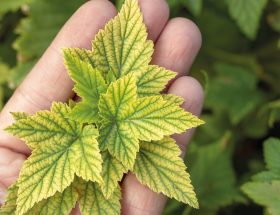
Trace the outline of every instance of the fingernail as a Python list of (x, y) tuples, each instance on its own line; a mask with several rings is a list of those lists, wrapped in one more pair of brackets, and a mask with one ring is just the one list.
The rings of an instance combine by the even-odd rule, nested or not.
[(3, 205), (7, 194), (6, 190), (6, 186), (5, 188), (0, 182), (0, 206)]

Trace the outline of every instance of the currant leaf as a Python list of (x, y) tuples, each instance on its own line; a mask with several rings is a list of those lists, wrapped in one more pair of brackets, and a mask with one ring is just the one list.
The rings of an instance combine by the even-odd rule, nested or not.
[(71, 56), (76, 59), (78, 59), (84, 62), (90, 64), (94, 69), (96, 66), (93, 56), (93, 52), (92, 51), (87, 49), (73, 48), (65, 48), (64, 51), (64, 56), (67, 55), (65, 56), (71, 57)]
[(139, 150), (139, 139), (147, 141), (162, 139), (164, 136), (183, 132), (187, 129), (195, 127), (203, 123), (200, 119), (190, 113), (186, 112), (175, 103), (172, 101), (175, 99), (168, 101), (164, 100), (161, 96), (153, 96), (137, 98), (136, 78), (133, 74), (129, 74), (121, 78), (116, 81), (111, 83), (106, 93), (101, 95), (99, 103), (100, 116), (102, 119), (102, 124), (100, 127), (100, 135), (99, 142), (102, 150), (108, 149), (110, 153), (123, 163), (123, 164), (129, 168), (133, 166), (137, 153)]
[(129, 132), (122, 122), (122, 116), (130, 106), (137, 99), (136, 84), (136, 78), (130, 74), (110, 84), (106, 93), (106, 94), (101, 95), (99, 105), (100, 115), (102, 119), (102, 124), (100, 128), (100, 136), (99, 141), (101, 150), (104, 150), (108, 148), (109, 152), (118, 159), (125, 165), (132, 168), (137, 153), (139, 149), (138, 139)]
[(133, 170), (136, 176), (141, 183), (148, 186), (152, 191), (159, 193), (161, 192), (169, 197), (188, 204), (193, 207), (198, 208), (198, 203), (191, 183), (189, 174), (186, 172), (186, 168), (183, 161), (180, 157), (181, 152), (179, 148), (173, 139), (167, 137), (159, 141), (145, 142), (141, 142), (140, 152), (137, 156)]
[[(69, 107), (61, 103), (54, 103), (51, 108), (51, 111), (41, 111), (29, 117), (20, 120), (5, 129), (6, 131), (23, 140), (32, 149), (36, 148), (38, 145), (42, 145), (50, 142), (54, 139), (63, 139), (66, 137), (70, 138), (71, 137), (73, 138), (80, 134), (82, 130), (82, 124), (80, 124), (68, 119), (68, 115), (71, 111)], [(19, 116), (20, 113), (13, 113), (14, 117), (15, 115)]]
[(128, 171), (126, 167), (118, 160), (112, 156), (107, 152), (102, 153), (103, 163), (102, 173), (103, 183), (100, 185), (101, 187), (102, 192), (106, 199), (109, 199), (114, 192), (118, 186), (118, 182), (122, 179), (124, 173)]
[(53, 196), (40, 202), (30, 210), (28, 211), (26, 215), (61, 215), (70, 214), (71, 210), (74, 208), (76, 203), (78, 199), (78, 193), (75, 188), (71, 185), (67, 188), (61, 193), (58, 192)]
[(137, 76), (137, 92), (139, 97), (158, 95), (159, 95), (161, 91), (165, 88), (168, 82), (176, 76), (176, 73), (174, 72), (158, 66), (153, 65), (148, 67), (146, 71), (142, 71), (136, 74)]
[(11, 113), (13, 117), (16, 121), (23, 119), (26, 119), (29, 115), (27, 113), (21, 112), (14, 112), (12, 113)]
[[(72, 121), (66, 117), (70, 110), (69, 106), (59, 103), (55, 103), (52, 107), (51, 111), (45, 111), (39, 112), (35, 115), (18, 121), (7, 130), (14, 132), (13, 127), (17, 127), (16, 133), (20, 131), (17, 126), (27, 125), (28, 129), (30, 125), (34, 125), (32, 135), (21, 135), (22, 139), (32, 140), (37, 145), (29, 159), (25, 162), (20, 174), (18, 182), (19, 192), (18, 190), (17, 211), (18, 214), (23, 214), (36, 203), (55, 194), (57, 191), (62, 192), (65, 188), (69, 186), (74, 179), (75, 174), (86, 180), (101, 182), (102, 161), (97, 142), (95, 138), (98, 136), (98, 132), (94, 127), (90, 125), (83, 128), (82, 124)], [(47, 140), (42, 141), (37, 136), (41, 135), (43, 131)], [(52, 136), (47, 132), (52, 132)]]
[(138, 150), (139, 152), (139, 141), (136, 136), (135, 136), (130, 132), (129, 127), (128, 127), (121, 122), (114, 124), (111, 122), (105, 122), (100, 129), (100, 137), (99, 141), (109, 150), (109, 152), (125, 165), (128, 169), (132, 169)]
[(162, 96), (164, 100), (177, 105), (179, 106), (183, 104), (184, 103), (184, 99), (182, 97), (172, 94), (163, 94)]
[[(77, 94), (79, 96), (82, 98), (82, 102), (78, 103), (74, 108), (70, 116), (74, 119), (81, 122), (93, 122), (97, 121), (98, 117), (98, 102), (100, 94), (106, 92), (107, 86), (100, 72), (92, 67), (93, 66), (86, 61), (82, 61), (80, 56), (84, 53), (88, 58), (87, 51), (80, 53), (77, 51), (73, 51), (73, 49), (64, 49), (64, 57), (67, 68), (70, 76), (75, 83), (74, 90)], [(79, 53), (78, 56), (73, 56), (73, 52), (75, 53)]]
[(145, 141), (158, 140), (162, 139), (165, 136), (170, 135), (176, 133), (181, 133), (188, 129), (196, 127), (204, 123), (203, 121), (199, 119), (195, 116), (190, 113), (185, 111), (176, 104), (171, 101), (166, 101), (160, 96), (142, 97), (132, 104), (132, 108), (128, 111), (125, 117), (124, 124), (128, 126), (134, 135), (137, 135), (138, 138)]
[(120, 201), (121, 195), (120, 188), (116, 189), (109, 199), (106, 199), (102, 193), (102, 192), (98, 184), (91, 182), (82, 182), (80, 186), (80, 191), (79, 208), (83, 215), (93, 215), (91, 214), (100, 215), (108, 215), (106, 214), (115, 215), (119, 215), (120, 213), (120, 206), (121, 208)]
[(105, 26), (105, 29), (100, 31), (93, 42), (93, 47), (94, 59), (99, 70), (106, 74), (108, 73), (107, 79), (111, 80), (115, 80), (128, 74), (128, 73), (145, 71), (148, 64), (150, 62), (153, 51), (153, 42), (148, 40), (147, 39), (147, 31), (143, 21), (143, 17), (140, 11), (137, 0), (126, 0), (119, 14)]

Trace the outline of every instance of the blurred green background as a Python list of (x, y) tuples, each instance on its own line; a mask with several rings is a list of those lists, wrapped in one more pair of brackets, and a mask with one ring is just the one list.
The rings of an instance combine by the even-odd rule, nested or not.
[[(165, 215), (194, 214), (204, 215), (225, 214), (261, 214), (280, 215), (280, 143), (279, 139), (280, 133), (280, 0), (169, 0), (172, 17), (181, 16), (193, 20), (200, 28), (203, 38), (203, 45), (200, 53), (190, 73), (197, 78), (204, 86), (206, 98), (205, 105), (202, 117), (207, 123), (198, 130), (188, 150), (186, 161), (200, 204), (200, 210), (195, 210), (173, 200), (169, 201), (164, 212)], [(0, 109), (41, 55), (63, 24), (78, 7), (83, 4), (85, 0), (0, 0)], [(121, 0), (114, 1), (118, 8), (123, 4)]]

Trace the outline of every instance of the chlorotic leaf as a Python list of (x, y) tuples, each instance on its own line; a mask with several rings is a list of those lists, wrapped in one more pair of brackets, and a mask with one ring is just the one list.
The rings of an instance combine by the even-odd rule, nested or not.
[(139, 97), (157, 95), (159, 95), (162, 90), (164, 89), (168, 82), (176, 76), (176, 73), (161, 67), (155, 66), (149, 66), (146, 71), (142, 71), (142, 72), (137, 74), (137, 92)]
[(67, 48), (65, 49), (64, 50), (64, 55), (66, 58), (67, 60), (68, 56), (71, 60), (71, 57), (77, 59), (78, 59), (84, 62), (90, 64), (94, 69), (96, 66), (94, 62), (93, 56), (93, 52), (91, 50), (76, 48)]
[[(65, 105), (61, 103), (54, 103), (50, 111), (41, 111), (25, 119), (20, 120), (16, 122), (10, 126), (6, 128), (6, 131), (21, 139), (26, 142), (27, 145), (32, 149), (39, 145), (42, 145), (50, 142), (54, 139), (58, 139), (59, 138), (63, 139), (66, 135), (74, 138), (79, 133), (81, 133), (82, 125), (68, 119), (67, 115), (71, 112), (70, 108)], [(15, 115), (19, 116), (20, 113), (13, 113), (14, 117)]]
[(279, 196), (280, 190), (280, 181), (272, 181), (271, 183), (263, 182), (249, 182), (242, 186), (242, 190), (251, 198), (257, 203), (265, 207), (267, 207), (268, 212), (272, 215), (276, 215), (280, 214), (280, 204), (279, 206), (280, 198), (280, 194)]
[(99, 140), (100, 146), (102, 150), (108, 148), (109, 152), (118, 159), (125, 165), (132, 167), (135, 159), (136, 158), (136, 154), (139, 150), (139, 146), (138, 139), (134, 136), (127, 129), (123, 124), (121, 120), (122, 115), (123, 115), (133, 102), (135, 102), (137, 97), (136, 88), (136, 81), (133, 75), (130, 74), (110, 84), (106, 93), (106, 94), (101, 95), (99, 104), (100, 114), (103, 122), (100, 128), (100, 136)]
[(73, 119), (81, 122), (88, 123), (94, 122), (98, 120), (98, 108), (96, 103), (91, 103), (86, 101), (82, 101), (82, 102), (77, 103), (69, 115), (69, 117)]
[(127, 172), (127, 168), (119, 161), (108, 153), (109, 152), (104, 152), (102, 155), (103, 160), (103, 164), (102, 173), (103, 183), (100, 185), (101, 187), (102, 192), (106, 199), (109, 199), (112, 194), (116, 189), (118, 186), (118, 182), (122, 180), (123, 174)]
[(199, 126), (205, 122), (199, 119), (195, 116), (190, 113), (185, 111), (177, 105), (170, 101), (166, 101), (160, 96), (152, 96), (138, 99), (137, 102), (133, 103), (132, 108), (125, 117), (124, 123), (132, 130), (134, 134), (138, 136), (140, 140), (148, 141), (155, 140), (160, 140), (165, 136), (170, 135), (176, 133), (181, 133), (188, 129)]
[[(82, 124), (72, 121), (66, 117), (70, 110), (69, 106), (59, 103), (55, 103), (52, 107), (51, 111), (42, 111), (33, 116), (18, 121), (8, 128), (9, 131), (14, 133), (14, 127), (16, 126), (16, 133), (21, 135), (22, 139), (29, 141), (31, 140), (37, 145), (29, 159), (25, 162), (20, 174), (18, 182), (19, 192), (18, 190), (17, 211), (18, 214), (23, 214), (36, 203), (55, 194), (57, 191), (62, 192), (65, 188), (69, 186), (74, 179), (75, 174), (86, 180), (96, 181), (101, 182), (102, 161), (97, 142), (95, 138), (98, 136), (98, 132), (92, 125), (82, 128)], [(31, 125), (33, 133), (26, 132), (26, 128), (30, 128)], [(46, 137), (42, 144), (42, 137)], [(20, 129), (23, 128), (22, 134)]]
[[(82, 102), (77, 104), (74, 108), (71, 114), (72, 118), (81, 122), (95, 122), (98, 118), (98, 102), (100, 94), (106, 92), (107, 87), (105, 81), (102, 76), (100, 72), (92, 67), (92, 65), (85, 61), (82, 61), (79, 56), (73, 56), (73, 51), (75, 54), (79, 53), (78, 51), (74, 52), (73, 49), (64, 49), (64, 55), (65, 63), (68, 69), (69, 74), (72, 79), (75, 83), (74, 90), (77, 94), (79, 96), (82, 98)], [(86, 51), (82, 52), (86, 54)], [(82, 55), (82, 53), (79, 54)]]
[(167, 137), (159, 141), (145, 142), (141, 142), (140, 152), (137, 157), (133, 171), (138, 179), (142, 184), (146, 185), (155, 192), (160, 193), (160, 192), (172, 198), (190, 205), (193, 207), (198, 208), (198, 203), (190, 179), (189, 174), (185, 171), (186, 168), (182, 159), (179, 157), (181, 152), (179, 148), (176, 144), (174, 140)]
[(132, 167), (137, 153), (139, 149), (139, 143), (138, 139), (147, 141), (154, 140), (161, 140), (164, 136), (183, 132), (187, 129), (195, 127), (203, 123), (200, 119), (190, 113), (186, 112), (175, 103), (172, 101), (175, 99), (168, 101), (164, 100), (161, 96), (153, 96), (138, 98), (137, 100), (136, 83), (135, 77), (132, 73), (125, 76), (110, 84), (106, 93), (101, 95), (99, 105), (100, 115), (102, 119), (102, 124), (100, 127), (100, 135), (99, 142), (102, 150), (108, 149), (110, 153), (124, 164), (130, 168)]
[(16, 121), (23, 119), (26, 119), (29, 115), (27, 113), (21, 112), (14, 112), (12, 113), (11, 113), (13, 117)]
[(30, 210), (25, 214), (29, 215), (59, 215), (70, 214), (71, 210), (74, 208), (76, 203), (78, 199), (78, 193), (72, 185), (69, 186), (69, 187), (65, 189), (62, 193), (57, 192), (55, 195), (47, 199), (43, 200), (36, 205)]
[(80, 210), (83, 215), (108, 215), (106, 214), (115, 215), (119, 215), (120, 213), (120, 206), (121, 208), (120, 201), (121, 195), (120, 188), (116, 189), (109, 199), (106, 199), (102, 193), (101, 189), (100, 188), (96, 183), (88, 182), (83, 182), (81, 186), (79, 202), (79, 206)]
[(111, 154), (117, 158), (120, 161), (127, 167), (130, 169), (132, 168), (138, 151), (139, 151), (139, 141), (136, 136), (135, 136), (130, 132), (129, 127), (128, 127), (121, 123), (114, 124), (113, 125), (111, 121), (107, 123), (103, 123), (101, 128), (100, 129), (100, 141), (105, 143), (107, 148)]
[(164, 100), (169, 102), (180, 106), (181, 105), (184, 103), (184, 99), (182, 97), (172, 94), (163, 94), (162, 96)]
[(8, 194), (5, 201), (3, 206), (0, 209), (0, 215), (14, 215), (16, 210), (16, 204), (18, 188), (16, 183), (15, 183), (9, 187), (8, 190)]
[(247, 37), (251, 39), (255, 39), (259, 24), (262, 13), (267, 3), (267, 0), (258, 0), (260, 1), (252, 0), (227, 0), (228, 8), (229, 8), (229, 12), (232, 17), (237, 23), (237, 24), (241, 30)]
[(119, 14), (105, 26), (105, 30), (102, 30), (98, 33), (93, 42), (93, 47), (94, 59), (97, 65), (97, 68), (104, 73), (108, 73), (108, 80), (114, 80), (132, 72), (140, 72), (145, 70), (151, 60), (151, 58), (153, 51), (153, 45), (152, 41), (147, 41), (147, 31), (143, 22), (143, 18), (139, 8), (137, 0), (126, 0)]
[(130, 105), (134, 102), (136, 101), (137, 95), (136, 80), (134, 76), (130, 74), (111, 83), (107, 90), (106, 94), (101, 95), (100, 101), (99, 103), (100, 115), (104, 120), (108, 120), (116, 118), (119, 119), (122, 114), (125, 110), (126, 107)]

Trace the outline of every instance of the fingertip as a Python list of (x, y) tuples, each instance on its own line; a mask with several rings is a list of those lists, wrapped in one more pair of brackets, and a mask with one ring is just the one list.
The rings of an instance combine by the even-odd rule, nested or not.
[(193, 62), (201, 46), (202, 39), (201, 34), (197, 26), (191, 21), (185, 18), (175, 18), (170, 20), (164, 29), (159, 38), (155, 47), (155, 52), (153, 58), (153, 63), (160, 65), (168, 69), (178, 72), (179, 76), (186, 74)]
[[(168, 93), (174, 94), (182, 97), (185, 101), (182, 106), (186, 111), (190, 112), (195, 115), (200, 115), (203, 105), (204, 96), (204, 92), (202, 87), (200, 83), (195, 79), (191, 77), (185, 76), (178, 78), (170, 87)], [(181, 134), (177, 134), (173, 135), (173, 137), (176, 141), (182, 151), (182, 157), (186, 151), (186, 147), (192, 136), (195, 129), (191, 129)]]
[(161, 32), (166, 24), (169, 18), (169, 7), (166, 1), (164, 0), (139, 0), (139, 4), (143, 15), (144, 21), (148, 31), (148, 38), (154, 41), (156, 41)]
[(202, 35), (199, 28), (198, 27), (192, 20), (186, 18), (180, 17), (176, 17), (178, 18), (172, 18), (174, 19), (170, 20), (170, 24), (174, 26), (174, 29), (172, 29), (176, 32), (177, 30), (179, 34), (185, 35), (186, 39), (188, 43), (192, 44), (194, 50), (197, 51), (201, 48), (202, 40)]
[(182, 76), (173, 82), (168, 91), (168, 93), (177, 95), (181, 97), (185, 100), (184, 104), (182, 105), (184, 109), (196, 115), (199, 115), (201, 111), (203, 103), (204, 97), (204, 91), (201, 85), (195, 78), (187, 76)]
[(9, 187), (16, 179), (25, 160), (26, 160), (26, 156), (22, 154), (17, 153), (7, 148), (0, 147), (0, 183), (6, 187)]
[(124, 179), (122, 186), (123, 197), (122, 202), (122, 214), (131, 215), (151, 215), (149, 214), (157, 215), (162, 214), (162, 211), (166, 202), (166, 197), (162, 194), (158, 194), (152, 191), (147, 187), (141, 184), (136, 177), (136, 176), (131, 173), (129, 173)]

